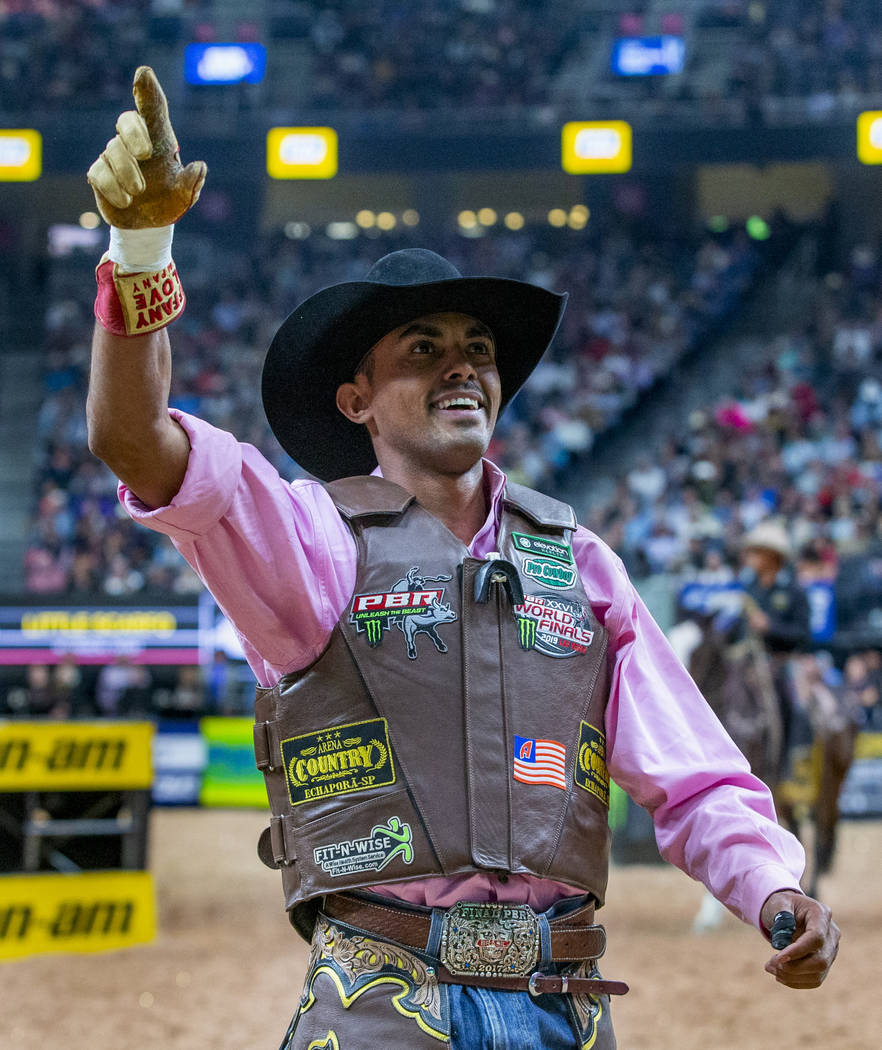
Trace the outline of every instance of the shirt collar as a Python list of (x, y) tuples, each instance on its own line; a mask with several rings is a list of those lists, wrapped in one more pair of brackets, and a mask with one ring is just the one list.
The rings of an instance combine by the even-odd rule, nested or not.
[[(484, 524), (474, 537), (469, 547), (471, 554), (481, 557), (495, 549), (506, 477), (501, 469), (485, 457), (482, 461), (485, 491), (488, 495), (489, 510)], [(371, 472), (372, 476), (383, 477), (382, 471), (379, 465)]]

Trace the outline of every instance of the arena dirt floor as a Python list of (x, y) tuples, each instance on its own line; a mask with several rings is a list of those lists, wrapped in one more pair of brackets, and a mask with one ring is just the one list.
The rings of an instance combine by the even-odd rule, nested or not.
[[(253, 846), (266, 818), (259, 812), (159, 810), (152, 817), (152, 857), (158, 892), (159, 934), (154, 944), (118, 952), (84, 956), (44, 956), (0, 965), (0, 1049), (7, 1050), (276, 1050), (293, 1011), (303, 976), (306, 951), (283, 917), (278, 876), (258, 863)], [(702, 889), (671, 867), (618, 867), (612, 871), (609, 903), (601, 914), (611, 937), (603, 973), (630, 981), (632, 992), (614, 1005), (620, 1050), (876, 1050), (882, 1043), (882, 995), (879, 987), (882, 932), (882, 823), (848, 823), (843, 829), (838, 864), (823, 891), (843, 931), (841, 956), (823, 988), (815, 991), (795, 991), (778, 986), (762, 969), (769, 950), (758, 934), (728, 916), (721, 929), (698, 938), (689, 931)]]

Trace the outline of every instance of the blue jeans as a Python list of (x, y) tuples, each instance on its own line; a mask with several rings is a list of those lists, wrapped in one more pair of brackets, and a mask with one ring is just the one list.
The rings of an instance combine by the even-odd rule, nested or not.
[(558, 1050), (579, 1050), (580, 1043), (574, 1032), (564, 997), (546, 995), (534, 998), (527, 992), (507, 992), (472, 986), (449, 985), (451, 1031), (450, 1050)]

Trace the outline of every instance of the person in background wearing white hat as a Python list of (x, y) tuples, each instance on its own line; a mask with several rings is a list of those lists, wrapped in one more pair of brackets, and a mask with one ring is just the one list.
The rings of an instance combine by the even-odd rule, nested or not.
[(763, 521), (745, 536), (742, 547), (746, 571), (743, 578), (746, 594), (744, 614), (747, 625), (761, 640), (771, 659), (774, 683), (780, 706), (782, 723), (781, 776), (785, 775), (789, 752), (794, 745), (809, 743), (811, 731), (805, 716), (801, 717), (793, 696), (787, 673), (787, 662), (791, 654), (804, 648), (811, 642), (809, 602), (791, 566), (792, 548), (785, 528), (775, 521)]

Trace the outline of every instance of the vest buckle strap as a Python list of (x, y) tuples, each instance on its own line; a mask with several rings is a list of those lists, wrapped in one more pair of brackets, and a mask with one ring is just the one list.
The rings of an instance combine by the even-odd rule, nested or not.
[(270, 837), (273, 859), (278, 866), (288, 866), (294, 863), (295, 855), (289, 850), (285, 830), (285, 819), (281, 816), (272, 816), (270, 823)]
[(253, 724), (253, 738), (256, 764), (258, 769), (262, 771), (274, 771), (271, 755), (270, 724), (267, 720)]
[(527, 977), (538, 963), (540, 950), (540, 931), (539, 918), (529, 906), (487, 902), (460, 901), (448, 909), (443, 918), (441, 937), (440, 961), (449, 973), (462, 976), (474, 975), (486, 977)]

